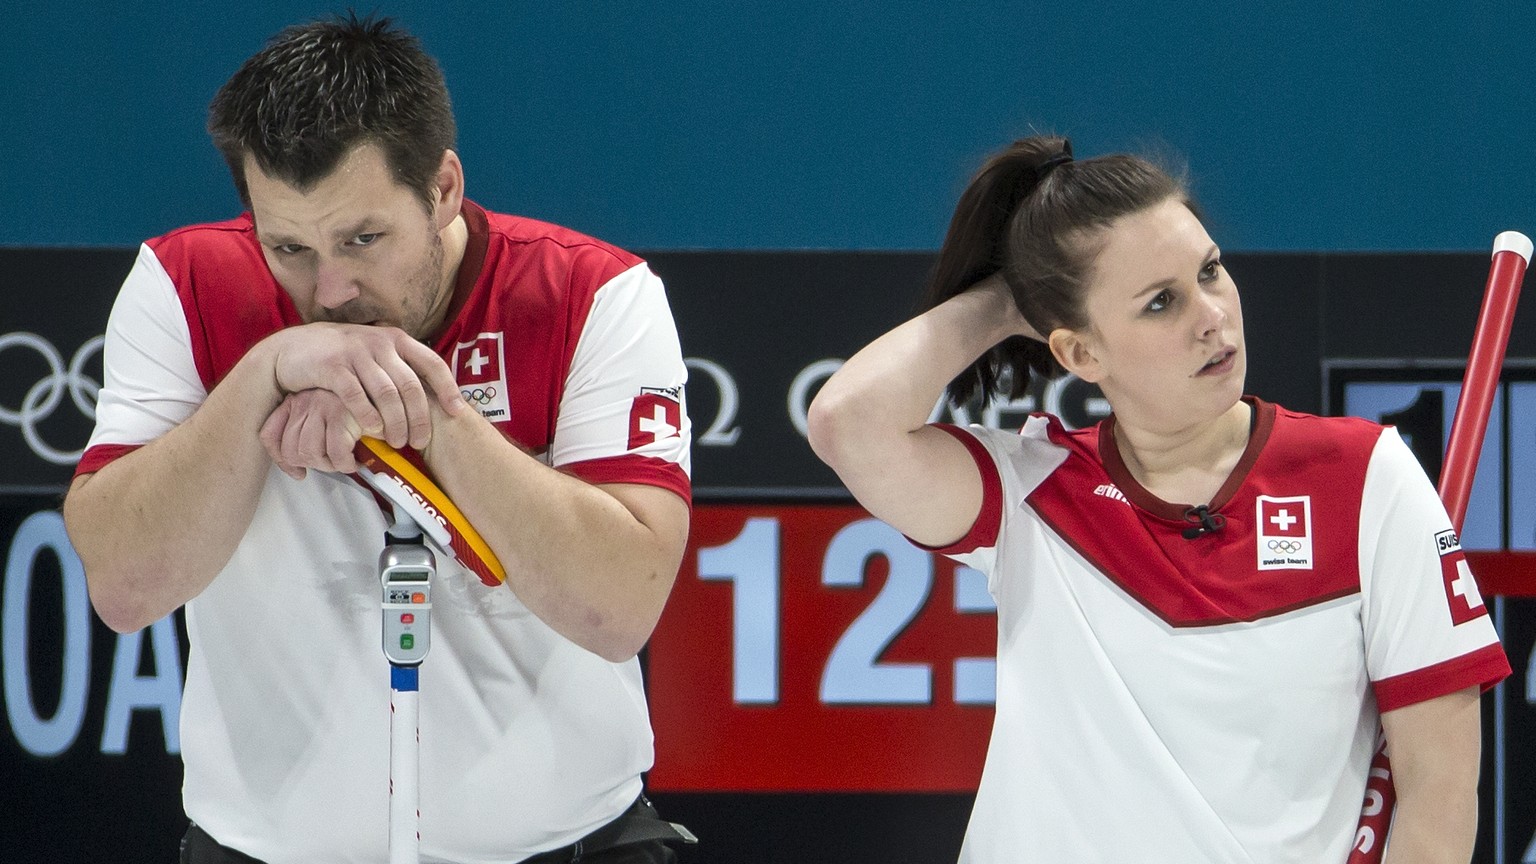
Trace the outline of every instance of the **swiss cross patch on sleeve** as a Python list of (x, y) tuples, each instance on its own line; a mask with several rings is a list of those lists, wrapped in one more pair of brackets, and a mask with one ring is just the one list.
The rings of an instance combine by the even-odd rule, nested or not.
[(632, 402), (629, 419), (628, 450), (635, 450), (662, 440), (678, 436), (681, 431), (681, 408), (679, 399), (674, 390), (655, 388), (642, 388), (642, 392)]
[(1451, 617), (1454, 624), (1459, 625), (1476, 619), (1486, 614), (1486, 608), (1482, 599), (1475, 579), (1467, 563), (1455, 531), (1446, 530), (1435, 535), (1436, 548), (1440, 557), (1442, 576)]

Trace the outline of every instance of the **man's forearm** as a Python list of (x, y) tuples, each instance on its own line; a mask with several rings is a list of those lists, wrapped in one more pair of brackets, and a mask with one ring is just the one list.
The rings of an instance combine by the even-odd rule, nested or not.
[(508, 573), (508, 586), (543, 621), (565, 637), (613, 661), (634, 656), (652, 631), (674, 580), (687, 533), (687, 504), (662, 489), (630, 487), (627, 505), (608, 491), (551, 469), (506, 441), (488, 422), (471, 412), (447, 421), (439, 411), (435, 418), (432, 443), (425, 456), (439, 484), (492, 547)]
[(256, 434), (280, 400), (267, 354), (260, 345), (239, 362), (188, 420), (149, 444), (74, 482), (65, 503), (64, 514), (71, 541), (83, 561), (93, 604), (103, 621), (118, 632), (129, 632), (154, 622), (202, 592), (228, 561), (250, 522), (271, 464)]

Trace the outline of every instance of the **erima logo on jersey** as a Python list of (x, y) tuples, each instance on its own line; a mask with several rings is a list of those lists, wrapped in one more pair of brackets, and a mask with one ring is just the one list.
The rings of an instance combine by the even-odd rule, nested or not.
[(452, 366), (456, 381), (460, 384), (461, 396), (485, 418), (494, 422), (506, 422), (510, 420), (510, 414), (502, 332), (479, 333), (472, 341), (457, 343), (454, 352)]
[(1095, 495), (1105, 497), (1128, 504), (1129, 502), (1125, 495), (1113, 484), (1099, 484), (1093, 491)]
[(1257, 563), (1258, 570), (1291, 569), (1309, 570), (1313, 568), (1313, 554), (1310, 512), (1310, 496), (1279, 497), (1260, 495), (1257, 499), (1256, 529)]
[(1435, 534), (1436, 549), (1441, 561), (1442, 575), (1448, 605), (1453, 624), (1460, 625), (1486, 614), (1486, 608), (1480, 594), (1477, 583), (1467, 563), (1459, 542), (1459, 536), (1451, 529)]

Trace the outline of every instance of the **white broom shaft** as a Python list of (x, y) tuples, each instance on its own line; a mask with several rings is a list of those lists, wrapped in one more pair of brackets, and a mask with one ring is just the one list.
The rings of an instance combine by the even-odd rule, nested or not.
[[(414, 690), (391, 690), (390, 806), (389, 827), (389, 864), (419, 864), (419, 769), (418, 692)], [(413, 678), (416, 670), (410, 669)]]

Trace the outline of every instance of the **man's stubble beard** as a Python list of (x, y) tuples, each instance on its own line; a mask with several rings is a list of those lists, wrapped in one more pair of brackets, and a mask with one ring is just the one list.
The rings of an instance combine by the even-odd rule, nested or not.
[(417, 339), (424, 339), (430, 334), (423, 332), (427, 319), (441, 298), (441, 294), (451, 292), (452, 284), (443, 285), (445, 250), (441, 235), (434, 231), (431, 235), (431, 245), (421, 264), (407, 279), (399, 314), (400, 321), (385, 320), (386, 310), (369, 301), (359, 298), (334, 309), (320, 309), (318, 317), (322, 320), (335, 323), (367, 324), (378, 323), (398, 327)]

